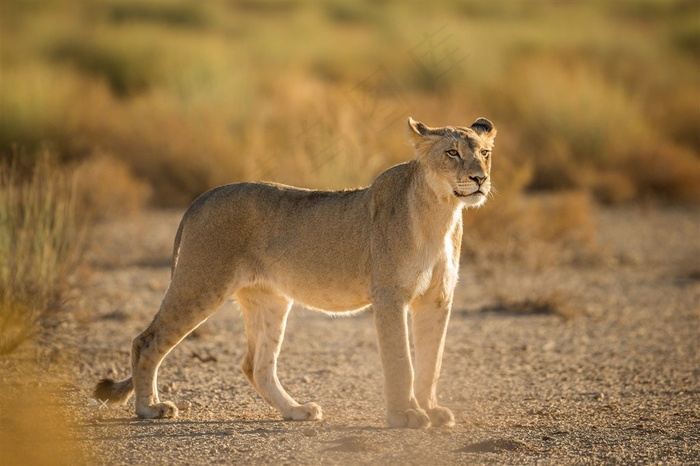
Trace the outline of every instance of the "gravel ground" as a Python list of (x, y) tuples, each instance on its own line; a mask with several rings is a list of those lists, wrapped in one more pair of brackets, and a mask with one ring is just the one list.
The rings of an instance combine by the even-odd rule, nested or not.
[(168, 283), (171, 245), (181, 212), (150, 212), (130, 220), (103, 224), (89, 253), (89, 266), (78, 276), (69, 314), (54, 324), (53, 335), (40, 352), (63, 380), (58, 398), (72, 434), (65, 440), (79, 461), (89, 464), (230, 464), (234, 463), (419, 464), (542, 463), (546, 464), (653, 463), (700, 464), (700, 214), (697, 209), (674, 207), (627, 207), (601, 210), (597, 216), (601, 247), (594, 261), (562, 265), (464, 264), (449, 329), (439, 392), (442, 403), (454, 411), (457, 423), (452, 429), (396, 430), (385, 428), (381, 371), (371, 313), (349, 318), (332, 318), (303, 309), (292, 310), (279, 363), (279, 379), (299, 402), (316, 401), (325, 409), (323, 422), (286, 422), (256, 394), (239, 369), (246, 348), (243, 322), (234, 302), (227, 304), (169, 355), (160, 371), (161, 398), (193, 405), (176, 420), (138, 420), (133, 413), (133, 399), (124, 408), (104, 408), (89, 395), (99, 377), (127, 377), (130, 341), (145, 328), (156, 311)]

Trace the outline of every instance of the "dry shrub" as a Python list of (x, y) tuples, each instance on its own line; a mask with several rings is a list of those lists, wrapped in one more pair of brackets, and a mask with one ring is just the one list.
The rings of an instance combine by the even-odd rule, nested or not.
[(506, 92), (518, 94), (507, 101), (517, 116), (519, 136), (522, 142), (521, 149), (534, 164), (534, 174), (530, 187), (536, 189), (554, 190), (579, 188), (585, 185), (591, 171), (610, 165), (625, 158), (630, 148), (648, 129), (637, 105), (622, 87), (610, 83), (600, 71), (562, 60), (558, 57), (544, 56), (537, 58), (532, 58), (517, 65), (510, 74), (513, 81)]
[(157, 74), (158, 57), (153, 51), (144, 47), (125, 49), (107, 38), (102, 38), (98, 41), (75, 36), (68, 38), (52, 46), (48, 53), (51, 59), (61, 64), (66, 63), (70, 64), (82, 72), (95, 76), (106, 81), (116, 95), (125, 96), (146, 90), (153, 85), (153, 76)]
[(597, 248), (596, 239), (596, 225), (594, 215), (595, 208), (590, 196), (584, 192), (571, 192), (549, 195), (523, 196), (499, 199), (498, 196), (484, 208), (474, 211), (466, 211), (463, 216), (465, 221), (463, 247), (463, 256), (467, 261), (475, 260), (480, 262), (513, 260), (522, 261), (534, 267), (545, 264), (564, 263), (581, 260), (595, 254)]
[(592, 181), (589, 182), (591, 191), (594, 197), (603, 204), (612, 205), (623, 203), (634, 199), (637, 195), (637, 190), (634, 184), (630, 178), (629, 174), (619, 171), (614, 170), (612, 171), (602, 171), (598, 172), (592, 177)]
[(109, 21), (119, 24), (133, 22), (142, 22), (160, 24), (175, 28), (199, 29), (204, 28), (212, 23), (214, 19), (208, 10), (205, 2), (189, 2), (162, 0), (157, 3), (146, 3), (132, 0), (122, 1), (116, 2), (102, 2), (91, 6), (95, 11), (106, 15)]
[[(61, 148), (74, 133), (66, 128), (74, 117), (74, 112), (68, 111), (74, 102), (79, 101), (82, 92), (87, 84), (85, 80), (73, 73), (65, 70), (54, 70), (49, 67), (33, 63), (12, 67), (2, 67), (2, 91), (0, 95), (0, 156), (6, 160), (12, 157), (33, 157), (43, 145), (48, 144), (55, 148)], [(27, 151), (24, 153), (18, 153), (11, 147), (19, 147)]]
[(10, 352), (35, 332), (40, 315), (45, 311), (59, 306), (68, 274), (78, 262), (86, 231), (84, 220), (76, 211), (74, 186), (72, 176), (49, 162), (47, 157), (43, 157), (28, 179), (22, 179), (13, 165), (3, 164), (0, 168), (0, 354)]
[(150, 194), (150, 186), (134, 177), (125, 162), (108, 154), (98, 154), (82, 162), (75, 170), (79, 209), (87, 215), (98, 220), (112, 217), (129, 215), (139, 211), (145, 204)]
[(532, 165), (519, 159), (517, 155), (518, 139), (506, 133), (503, 138), (497, 140), (497, 147), (494, 154), (492, 176), (496, 192), (483, 208), (465, 211), (463, 215), (464, 226), (463, 255), (466, 261), (517, 260), (528, 262), (533, 265), (568, 262), (596, 253), (595, 204), (585, 191), (564, 192), (556, 194), (525, 195), (524, 191), (534, 175)]
[[(516, 135), (521, 140), (520, 153), (534, 164), (534, 173), (528, 188), (547, 191), (585, 189), (605, 204), (624, 202), (640, 197), (656, 197), (674, 201), (696, 202), (700, 196), (700, 167), (697, 124), (700, 116), (697, 105), (697, 87), (690, 87), (683, 81), (671, 91), (657, 83), (648, 84), (658, 98), (643, 103), (618, 80), (613, 80), (590, 59), (574, 60), (575, 54), (541, 52), (515, 64), (510, 75), (514, 81), (506, 88), (505, 97), (496, 100), (509, 107), (517, 121)], [(667, 102), (660, 106), (657, 101)]]
[(696, 80), (695, 85), (685, 85), (673, 82), (674, 93), (658, 101), (652, 110), (655, 121), (662, 126), (664, 131), (676, 145), (682, 145), (693, 151), (696, 155), (700, 155), (700, 118), (699, 91)]
[(77, 136), (70, 141), (72, 153), (99, 153), (104, 151), (121, 160), (138, 179), (148, 180), (153, 190), (152, 200), (157, 204), (169, 206), (186, 204), (211, 187), (228, 182), (240, 175), (241, 156), (226, 120), (214, 116), (209, 110), (190, 108), (186, 111), (175, 101), (162, 94), (154, 94), (122, 103), (117, 100), (102, 86), (93, 86), (88, 91), (91, 95), (90, 104), (76, 107), (75, 112), (79, 115), (70, 131)]
[(293, 76), (285, 83), (272, 85), (269, 90), (269, 100), (254, 113), (242, 130), (241, 152), (256, 155), (246, 158), (245, 179), (267, 179), (319, 189), (338, 189), (369, 184), (381, 170), (410, 156), (411, 152), (403, 137), (405, 118), (396, 118), (387, 129), (376, 126), (374, 121), (367, 120), (352, 104), (352, 98), (368, 98), (364, 96), (349, 96), (347, 90), (334, 87), (315, 79), (306, 79), (302, 76)]
[(638, 192), (647, 196), (653, 196), (671, 200), (677, 200), (696, 203), (700, 201), (700, 158), (691, 152), (672, 145), (650, 144), (642, 147), (628, 158), (625, 164), (625, 171), (633, 182)]
[(590, 198), (586, 193), (576, 192), (565, 193), (539, 196), (532, 200), (531, 213), (528, 217), (535, 239), (547, 243), (555, 241), (562, 241), (566, 246), (589, 245), (595, 240), (595, 225), (593, 214), (594, 208)]
[(578, 189), (584, 185), (587, 177), (588, 169), (577, 161), (571, 149), (570, 142), (563, 137), (550, 134), (540, 143), (535, 143), (539, 149), (537, 153), (533, 155), (533, 163), (534, 167), (532, 181), (528, 187), (532, 190), (539, 191), (552, 191)]

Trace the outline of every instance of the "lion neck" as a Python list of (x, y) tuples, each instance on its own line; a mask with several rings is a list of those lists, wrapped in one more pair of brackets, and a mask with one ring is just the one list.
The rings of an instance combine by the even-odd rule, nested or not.
[(410, 195), (409, 203), (414, 224), (424, 234), (424, 238), (429, 237), (443, 238), (452, 229), (457, 218), (461, 218), (461, 214), (464, 204), (455, 197), (451, 191), (436, 189), (437, 183), (433, 172), (415, 159), (411, 164), (412, 187)]

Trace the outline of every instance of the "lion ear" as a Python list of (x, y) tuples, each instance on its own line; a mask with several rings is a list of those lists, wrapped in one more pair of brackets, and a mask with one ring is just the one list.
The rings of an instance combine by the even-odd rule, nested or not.
[(479, 118), (471, 125), (471, 129), (476, 132), (479, 136), (487, 142), (492, 144), (497, 132), (496, 128), (494, 126), (488, 119), (484, 118)]
[(436, 136), (440, 136), (441, 134), (440, 130), (438, 129), (431, 128), (422, 123), (417, 121), (410, 117), (409, 116), (407, 129), (408, 131), (409, 137), (414, 146), (419, 142), (425, 138), (430, 138)]
[(415, 120), (410, 116), (408, 119), (408, 129), (416, 135), (421, 136), (426, 136), (429, 134), (429, 130), (427, 126), (422, 123)]

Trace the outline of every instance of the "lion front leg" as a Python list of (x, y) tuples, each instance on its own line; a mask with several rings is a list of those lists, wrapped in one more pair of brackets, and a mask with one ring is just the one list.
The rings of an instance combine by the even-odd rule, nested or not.
[(449, 409), (438, 405), (436, 390), (437, 383), (440, 373), (447, 327), (451, 309), (452, 293), (443, 289), (430, 297), (430, 293), (412, 304), (412, 322), (416, 362), (416, 371), (415, 392), (418, 403), (427, 413), (433, 426), (453, 426), (455, 422), (453, 414)]
[(387, 296), (374, 300), (374, 312), (379, 348), (385, 379), (385, 392), (388, 424), (392, 427), (422, 428), (430, 426), (430, 419), (423, 409), (419, 405), (413, 391), (413, 370), (411, 362), (407, 328), (406, 304), (399, 300)]

